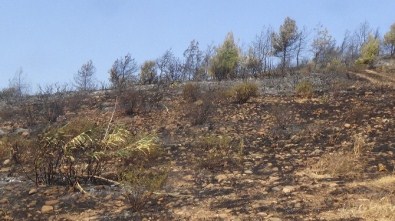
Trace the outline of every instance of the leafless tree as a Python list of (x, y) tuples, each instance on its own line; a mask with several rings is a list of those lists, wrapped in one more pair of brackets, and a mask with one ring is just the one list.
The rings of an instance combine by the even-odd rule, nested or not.
[(21, 66), (16, 72), (14, 76), (9, 82), (9, 88), (12, 88), (15, 92), (15, 96), (19, 98), (23, 97), (22, 96), (27, 94), (29, 90), (29, 85), (25, 80), (26, 76), (23, 74), (23, 70)]
[(363, 21), (355, 31), (354, 33), (356, 40), (358, 44), (358, 51), (360, 51), (360, 49), (367, 41), (369, 37), (373, 32), (373, 31), (368, 22), (367, 21)]
[(319, 25), (316, 29), (316, 34), (312, 43), (311, 48), (311, 49), (313, 53), (313, 60), (315, 64), (315, 66), (324, 64), (329, 63), (336, 50), (335, 42), (334, 38), (330, 34), (328, 30), (321, 25)]
[(183, 54), (185, 61), (183, 67), (184, 80), (192, 80), (192, 79), (196, 80), (200, 79), (200, 75), (201, 75), (203, 71), (202, 67), (203, 57), (203, 53), (199, 48), (199, 42), (195, 40), (193, 40), (192, 42), (191, 40), (189, 47), (185, 50)]
[(252, 51), (254, 58), (256, 58), (259, 62), (259, 66), (257, 70), (258, 73), (266, 73), (270, 68), (272, 52), (271, 35), (273, 31), (271, 27), (267, 27), (267, 28), (264, 27), (260, 33), (256, 36), (254, 41), (252, 43), (253, 53)]
[(82, 91), (87, 91), (94, 90), (96, 87), (96, 85), (94, 77), (94, 72), (95, 74), (96, 69), (91, 60), (90, 59), (87, 63), (83, 64), (78, 72), (74, 77), (75, 87), (76, 85), (77, 90)]
[(210, 71), (211, 61), (216, 49), (214, 45), (213, 44), (209, 44), (206, 49), (203, 56), (203, 61), (202, 65), (204, 70), (204, 74), (200, 77), (201, 79), (199, 80), (206, 80), (209, 76), (210, 75), (209, 73)]
[(357, 41), (357, 37), (356, 39), (355, 35), (351, 35), (351, 32), (347, 30), (345, 33), (343, 40), (339, 48), (339, 51), (341, 55), (342, 59), (341, 59), (343, 63), (347, 66), (353, 65), (355, 61), (358, 58), (359, 54), (359, 50), (358, 52), (359, 47)]
[(299, 32), (298, 39), (296, 45), (296, 66), (299, 67), (302, 53), (306, 49), (307, 41), (308, 32), (306, 27), (302, 27), (304, 28)]
[(113, 64), (113, 65), (109, 72), (110, 74), (110, 80), (114, 88), (121, 90), (125, 89), (126, 88), (128, 84), (132, 83), (135, 77), (134, 74), (138, 69), (137, 63), (136, 62), (134, 58), (132, 58), (130, 54), (128, 54), (123, 58), (117, 59)]
[(385, 48), (388, 52), (391, 57), (395, 55), (395, 23), (391, 25), (390, 29), (384, 36), (384, 46)]
[(181, 80), (181, 75), (182, 67), (181, 63), (178, 58), (176, 58), (171, 50), (172, 49), (168, 49), (159, 59), (157, 59), (156, 63), (159, 70), (159, 81), (162, 83), (170, 83), (172, 82)]

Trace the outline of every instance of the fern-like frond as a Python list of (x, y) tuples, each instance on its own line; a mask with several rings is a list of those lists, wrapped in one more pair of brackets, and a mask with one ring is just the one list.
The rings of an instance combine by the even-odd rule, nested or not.
[(108, 155), (108, 154), (102, 151), (98, 151), (94, 152), (91, 156), (92, 157), (97, 161), (100, 161), (100, 159)]
[(65, 152), (66, 151), (67, 151), (79, 148), (84, 148), (90, 145), (94, 142), (92, 138), (89, 136), (89, 132), (91, 131), (87, 131), (80, 134), (71, 139), (71, 140), (64, 145)]
[(125, 129), (119, 128), (117, 129), (116, 129), (111, 133), (109, 134), (105, 140), (103, 140), (103, 144), (104, 143), (106, 147), (113, 148), (126, 145), (128, 141), (128, 139), (131, 135), (129, 131)]
[(133, 149), (138, 150), (142, 152), (146, 155), (150, 154), (152, 152), (158, 147), (159, 143), (159, 139), (157, 136), (153, 135), (147, 135), (149, 136), (144, 136), (144, 137), (140, 139), (136, 142), (126, 147), (125, 149)]

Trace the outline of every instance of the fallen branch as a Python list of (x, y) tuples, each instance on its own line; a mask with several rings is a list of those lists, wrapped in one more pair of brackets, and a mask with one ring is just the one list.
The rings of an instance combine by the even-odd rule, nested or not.
[(82, 175), (84, 176), (79, 176), (79, 178), (86, 179), (90, 179), (94, 178), (93, 179), (108, 183), (111, 185), (118, 186), (122, 186), (123, 184), (119, 182), (113, 180), (98, 176), (94, 176)]
[(75, 189), (82, 193), (83, 194), (87, 194), (87, 193), (80, 185), (78, 181), (77, 180), (74, 184), (73, 188), (74, 186), (74, 190)]
[(165, 108), (167, 113), (169, 113), (169, 110), (167, 106), (162, 103), (162, 104)]
[(152, 194), (157, 195), (165, 195), (175, 197), (193, 197), (193, 195), (187, 194), (173, 193), (157, 192), (152, 192)]

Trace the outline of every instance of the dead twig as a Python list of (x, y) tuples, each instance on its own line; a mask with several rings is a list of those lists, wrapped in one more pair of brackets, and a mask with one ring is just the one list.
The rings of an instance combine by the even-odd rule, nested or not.
[(116, 98), (113, 111), (110, 119), (107, 126), (104, 138), (102, 139), (104, 140), (106, 139), (109, 133), (110, 126), (114, 116), (116, 109), (118, 101), (118, 97), (116, 97)]
[(77, 180), (74, 184), (73, 188), (77, 190), (83, 194), (87, 194), (87, 193), (80, 185), (78, 181)]

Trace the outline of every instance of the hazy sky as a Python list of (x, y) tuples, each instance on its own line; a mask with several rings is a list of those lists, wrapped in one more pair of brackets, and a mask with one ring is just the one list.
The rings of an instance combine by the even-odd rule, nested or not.
[(361, 22), (368, 21), (372, 28), (378, 28), (382, 34), (388, 31), (391, 24), (395, 22), (395, 0), (240, 0), (91, 0), (0, 0), (0, 88), (6, 87), (16, 71), (22, 67), (27, 80), (34, 90), (39, 83), (43, 85), (56, 82), (72, 82), (74, 75), (82, 65), (90, 59), (97, 68), (96, 76), (99, 81), (108, 81), (108, 71), (115, 60), (129, 53), (140, 63), (148, 59), (156, 59), (170, 48), (180, 58), (192, 39), (198, 40), (204, 50), (209, 43), (220, 44), (228, 32), (232, 31), (239, 44), (247, 46), (261, 30), (263, 26), (272, 26), (276, 31), (287, 16), (293, 18), (299, 27), (305, 26), (312, 30), (320, 22), (340, 42), (346, 30), (355, 30)]

